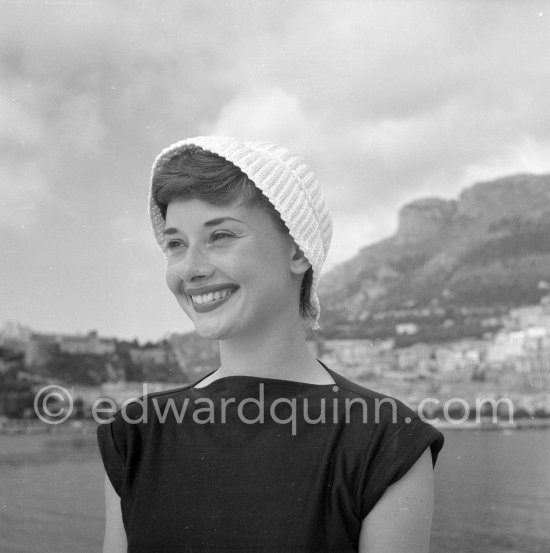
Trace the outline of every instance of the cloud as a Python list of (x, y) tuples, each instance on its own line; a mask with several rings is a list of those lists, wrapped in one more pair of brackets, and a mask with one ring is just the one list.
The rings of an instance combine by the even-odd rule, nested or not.
[(27, 233), (33, 228), (40, 214), (41, 207), (51, 199), (51, 193), (49, 185), (37, 167), (28, 163), (4, 162), (0, 166), (0, 226), (15, 231)]
[[(315, 170), (335, 218), (335, 234), (329, 264), (349, 258), (361, 247), (394, 232), (400, 206), (422, 196), (454, 197), (470, 183), (520, 171), (550, 171), (550, 113), (545, 108), (550, 92), (550, 17), (538, 2), (382, 2), (346, 0), (341, 2), (248, 0), (215, 3), (191, 0), (172, 2), (107, 3), (100, 0), (87, 7), (5, 4), (0, 39), (0, 225), (18, 233), (17, 247), (26, 252), (38, 247), (52, 267), (52, 290), (59, 284), (68, 264), (113, 291), (110, 303), (130, 320), (135, 299), (150, 294), (136, 277), (127, 289), (120, 283), (162, 259), (149, 232), (146, 208), (150, 164), (160, 149), (178, 139), (210, 132), (278, 142), (301, 154)], [(86, 318), (107, 319), (96, 311), (107, 312), (99, 288), (90, 299), (90, 315), (82, 311), (82, 328), (95, 328)], [(151, 301), (142, 317), (163, 324)], [(20, 225), (41, 229), (40, 237), (24, 233)], [(117, 276), (107, 277), (112, 265), (117, 264)], [(76, 291), (67, 301), (80, 302)], [(11, 287), (18, 290), (18, 278), (12, 278)], [(21, 261), (21, 273), (29, 263)]]
[(12, 85), (9, 90), (2, 90), (0, 93), (0, 118), (3, 123), (0, 129), (0, 141), (4, 146), (8, 143), (12, 143), (20, 146), (35, 147), (41, 143), (45, 135), (44, 127), (39, 119), (33, 114), (28, 112), (25, 106), (21, 104), (20, 100), (23, 95), (29, 95), (31, 86), (30, 83), (19, 82)]
[(202, 124), (203, 131), (208, 134), (216, 134), (242, 137), (248, 140), (266, 140), (290, 146), (295, 142), (299, 142), (300, 137), (308, 137), (312, 134), (313, 126), (308, 120), (302, 109), (299, 98), (290, 94), (280, 87), (261, 87), (257, 86), (242, 91), (221, 108), (218, 118), (213, 124)]
[(128, 210), (124, 210), (114, 215), (109, 221), (110, 243), (112, 248), (119, 255), (123, 253), (134, 257), (133, 261), (139, 263), (139, 257), (145, 252), (153, 254), (157, 256), (159, 260), (163, 259), (159, 252), (161, 251), (156, 242), (149, 222), (144, 212), (140, 218)]
[(462, 188), (474, 182), (480, 182), (493, 179), (495, 175), (504, 176), (517, 173), (549, 173), (548, 159), (550, 161), (550, 140), (543, 142), (534, 140), (528, 137), (521, 137), (503, 151), (496, 153), (491, 157), (487, 157), (475, 163), (468, 164), (464, 171)]

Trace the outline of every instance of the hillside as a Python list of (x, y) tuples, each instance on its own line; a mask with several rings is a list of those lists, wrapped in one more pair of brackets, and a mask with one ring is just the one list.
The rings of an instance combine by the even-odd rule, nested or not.
[(550, 280), (550, 175), (533, 175), (523, 174), (475, 184), (462, 192), (457, 200), (427, 198), (414, 201), (400, 208), (398, 229), (395, 235), (364, 248), (352, 259), (336, 267), (322, 278), (320, 293), (323, 309), (321, 321), (324, 336), (344, 335), (354, 337), (371, 335), (380, 320), (388, 320), (391, 324), (379, 329), (382, 335), (395, 323), (396, 318), (390, 314), (399, 311), (399, 320), (415, 320), (422, 314), (436, 322), (455, 317), (469, 308), (485, 315), (501, 312), (510, 307), (537, 303), (548, 291), (545, 286)]

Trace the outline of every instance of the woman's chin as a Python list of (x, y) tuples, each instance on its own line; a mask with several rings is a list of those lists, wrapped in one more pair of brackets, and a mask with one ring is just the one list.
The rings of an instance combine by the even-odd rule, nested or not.
[(226, 328), (220, 325), (210, 324), (205, 323), (207, 322), (201, 322), (194, 320), (194, 324), (196, 333), (202, 338), (210, 340), (223, 340), (229, 338), (231, 333), (231, 328)]

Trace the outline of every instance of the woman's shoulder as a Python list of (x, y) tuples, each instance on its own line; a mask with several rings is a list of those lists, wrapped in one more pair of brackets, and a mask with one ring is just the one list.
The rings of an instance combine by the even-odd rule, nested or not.
[(444, 437), (442, 433), (423, 418), (422, 414), (416, 411), (397, 398), (390, 395), (378, 392), (354, 382), (331, 370), (339, 389), (338, 394), (345, 406), (339, 410), (345, 414), (347, 425), (352, 436), (362, 438), (366, 448), (372, 453), (377, 452), (385, 452), (380, 458), (393, 463), (397, 458), (406, 457), (415, 460), (429, 446), (431, 450), (433, 465), (444, 443)]
[(348, 379), (338, 372), (328, 369), (335, 380), (335, 385), (332, 389), (344, 403), (347, 408), (351, 410), (351, 406), (364, 406), (380, 418), (389, 418), (407, 423), (418, 415), (415, 411), (401, 400), (391, 395), (379, 392)]
[(113, 421), (117, 424), (128, 424), (135, 425), (146, 424), (152, 420), (156, 420), (164, 414), (174, 409), (180, 409), (182, 405), (186, 405), (189, 401), (190, 391), (194, 383), (192, 383), (160, 391), (146, 393), (138, 397), (130, 398), (123, 403), (113, 416)]

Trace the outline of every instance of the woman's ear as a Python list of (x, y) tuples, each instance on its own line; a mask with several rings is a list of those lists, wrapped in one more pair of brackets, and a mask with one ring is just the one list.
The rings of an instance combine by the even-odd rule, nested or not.
[(292, 255), (291, 259), (290, 268), (291, 272), (295, 274), (304, 274), (311, 266), (311, 265), (299, 247), (295, 243), (292, 248)]

